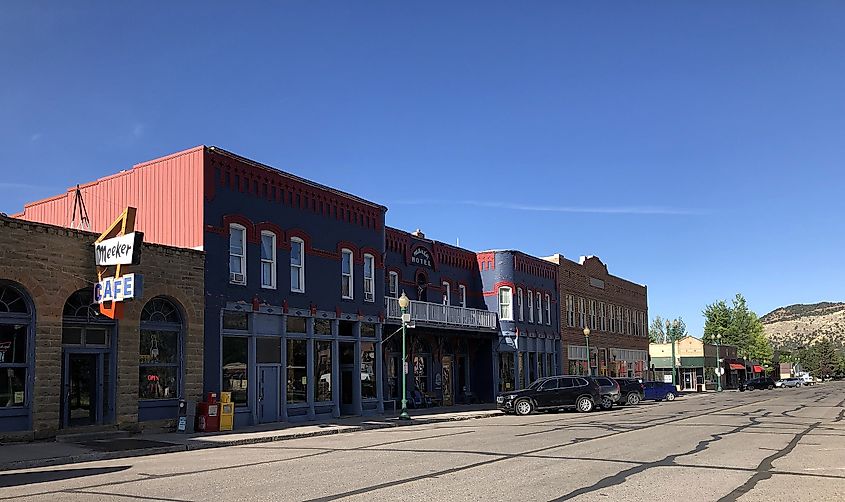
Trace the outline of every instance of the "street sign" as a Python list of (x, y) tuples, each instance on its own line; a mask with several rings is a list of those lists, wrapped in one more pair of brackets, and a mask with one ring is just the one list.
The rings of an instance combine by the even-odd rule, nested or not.
[(401, 318), (402, 322), (407, 323), (409, 323), (411, 320), (411, 314), (409, 313), (404, 313), (406, 314), (402, 314)]
[(719, 367), (721, 368), (715, 368), (715, 373), (720, 376), (724, 374), (724, 368)]

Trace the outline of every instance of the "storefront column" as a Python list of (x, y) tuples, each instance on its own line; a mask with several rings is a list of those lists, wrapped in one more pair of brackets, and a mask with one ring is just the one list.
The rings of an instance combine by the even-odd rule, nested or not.
[[(284, 330), (281, 340), (281, 362), (280, 371), (281, 385), (280, 392), (281, 410), (280, 421), (288, 421), (287, 394), (288, 381), (287, 358), (287, 339)], [(285, 319), (281, 315), (280, 318)]]
[(385, 380), (383, 376), (383, 359), (382, 324), (377, 324), (375, 327), (376, 332), (375, 353), (375, 372), (377, 377), (375, 382), (377, 394), (377, 410), (379, 414), (384, 414), (384, 387), (383, 383)]
[(332, 416), (335, 418), (340, 418), (340, 404), (341, 400), (340, 379), (340, 364), (339, 343), (336, 337), (337, 335), (337, 326), (333, 326), (333, 333), (335, 337), (332, 341), (332, 355), (331, 359), (332, 365), (331, 382), (333, 406)]
[(308, 404), (308, 409), (307, 416), (309, 420), (315, 419), (315, 408), (314, 403), (315, 387), (314, 346), (313, 332), (308, 334), (308, 338), (306, 338), (306, 379), (307, 383), (306, 388), (306, 401)]

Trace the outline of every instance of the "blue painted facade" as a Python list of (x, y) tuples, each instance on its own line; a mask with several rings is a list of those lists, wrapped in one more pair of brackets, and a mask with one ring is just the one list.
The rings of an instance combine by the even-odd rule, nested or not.
[(559, 295), (557, 285), (557, 266), (545, 260), (514, 250), (477, 252), (479, 269), (484, 287), (484, 298), (488, 308), (499, 312), (500, 333), (493, 355), (493, 363), (496, 389), (500, 392), (523, 388), (539, 377), (562, 374)]
[[(292, 421), (382, 411), (381, 386), (371, 389), (372, 372), (381, 375), (381, 318), (383, 307), (384, 214), (387, 208), (252, 162), (220, 149), (209, 150), (205, 174), (212, 177), (213, 187), (207, 190), (204, 207), (206, 265), (205, 270), (206, 299), (205, 306), (204, 388), (207, 392), (232, 391), (236, 402), (236, 426), (268, 421)], [(235, 284), (230, 275), (230, 234), (233, 227), (245, 229), (245, 284)], [(275, 288), (262, 287), (262, 234), (275, 236)], [(295, 292), (291, 286), (291, 244), (296, 239), (303, 241), (304, 292)], [(342, 250), (352, 252), (352, 299), (342, 297)], [(372, 298), (365, 299), (364, 286), (365, 253), (372, 257)]]
[[(415, 328), (407, 330), (407, 340), (409, 369), (405, 379), (408, 391), (417, 389), (446, 404), (478, 401), (492, 402), (494, 395), (493, 369), (491, 363), (492, 348), (497, 338), (495, 329), (466, 325), (445, 325), (441, 322), (417, 321)], [(384, 280), (387, 297), (397, 298), (404, 292), (409, 300), (430, 303), (421, 306), (441, 313), (440, 306), (452, 307), (449, 311), (459, 315), (467, 309), (487, 310), (475, 253), (469, 250), (426, 238), (420, 231), (411, 233), (389, 227), (386, 234), (386, 246)], [(385, 400), (401, 400), (401, 332), (385, 342)], [(399, 329), (400, 323), (395, 319), (387, 319), (385, 327), (386, 337)]]

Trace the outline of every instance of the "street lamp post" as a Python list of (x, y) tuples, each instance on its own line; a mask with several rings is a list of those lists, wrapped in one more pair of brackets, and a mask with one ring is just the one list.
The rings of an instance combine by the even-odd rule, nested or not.
[(675, 341), (672, 337), (670, 331), (670, 321), (666, 320), (666, 335), (672, 344), (671, 348), (672, 366), (672, 385), (677, 387), (676, 380), (676, 362), (675, 345)]
[(590, 329), (586, 326), (583, 331), (584, 336), (585, 336), (587, 356), (588, 370), (588, 376), (592, 376), (591, 366), (590, 353), (589, 341)]
[(717, 357), (717, 392), (722, 392), (722, 374), (724, 370), (720, 355), (720, 348), (722, 335), (717, 333), (716, 337)]
[(406, 314), (410, 301), (403, 290), (403, 292), (398, 301), (402, 314), (401, 322), (402, 334), (402, 380), (401, 390), (402, 394), (401, 405), (401, 411), (398, 418), (401, 420), (411, 420), (407, 410), (406, 388), (407, 374), (406, 347)]

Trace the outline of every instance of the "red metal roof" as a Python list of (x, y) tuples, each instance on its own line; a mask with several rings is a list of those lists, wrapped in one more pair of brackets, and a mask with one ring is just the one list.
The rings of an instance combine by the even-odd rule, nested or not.
[[(203, 175), (205, 146), (199, 146), (136, 165), (130, 170), (123, 171), (80, 186), (91, 224), (91, 231), (102, 232), (126, 206), (137, 207), (136, 230), (144, 232), (145, 242), (188, 248), (201, 248), (203, 244)], [(24, 211), (14, 216), (26, 220), (66, 227), (70, 227), (75, 193), (75, 186), (62, 194), (25, 205)]]

